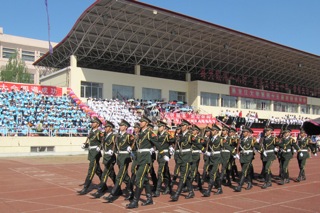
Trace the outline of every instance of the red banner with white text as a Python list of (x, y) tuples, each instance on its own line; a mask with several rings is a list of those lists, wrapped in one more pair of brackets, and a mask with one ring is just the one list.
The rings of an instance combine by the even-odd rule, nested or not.
[(216, 118), (212, 117), (212, 114), (199, 114), (183, 113), (179, 112), (181, 113), (166, 113), (164, 117), (168, 120), (172, 121), (176, 124), (180, 124), (182, 119), (184, 119), (188, 121), (192, 124), (200, 125), (203, 124), (213, 124), (216, 122)]
[(44, 95), (62, 96), (62, 89), (61, 87), (51, 86), (38, 85), (30, 84), (17, 83), (7, 82), (1, 82), (0, 85), (0, 90), (3, 91), (9, 91), (14, 90), (16, 91), (21, 89), (32, 92), (36, 93), (40, 93)]

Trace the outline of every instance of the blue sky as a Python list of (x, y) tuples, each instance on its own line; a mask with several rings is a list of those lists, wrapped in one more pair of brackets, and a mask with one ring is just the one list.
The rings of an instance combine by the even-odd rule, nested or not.
[[(319, 39), (320, 35), (320, 0), (139, 0), (142, 2), (164, 8), (229, 28), (281, 44), (304, 51), (318, 55), (320, 55), (320, 43)], [(48, 33), (45, 0), (2, 0), (0, 4), (0, 27), (4, 27), (4, 33), (14, 35), (44, 40), (48, 40)], [(92, 4), (96, 0), (48, 0), (51, 31), (51, 41), (58, 42), (62, 40), (68, 33), (82, 12)]]

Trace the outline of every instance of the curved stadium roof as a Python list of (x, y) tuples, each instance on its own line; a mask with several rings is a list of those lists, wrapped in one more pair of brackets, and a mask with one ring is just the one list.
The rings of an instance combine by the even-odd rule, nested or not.
[(48, 53), (33, 64), (48, 67), (63, 68), (69, 66), (70, 55), (76, 55), (80, 67), (128, 73), (133, 73), (133, 67), (137, 64), (141, 65), (141, 74), (156, 77), (185, 80), (185, 73), (198, 74), (202, 68), (224, 70), (237, 75), (255, 76), (259, 78), (287, 83), (293, 85), (302, 85), (310, 87), (317, 87), (320, 74), (320, 56), (305, 52), (262, 39), (217, 25), (133, 0), (98, 0), (81, 15), (69, 33), (54, 49), (53, 55)]

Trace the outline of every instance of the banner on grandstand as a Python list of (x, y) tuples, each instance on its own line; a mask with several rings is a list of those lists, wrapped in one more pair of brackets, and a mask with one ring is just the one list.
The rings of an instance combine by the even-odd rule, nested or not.
[(275, 92), (260, 90), (245, 88), (240, 87), (230, 86), (230, 95), (233, 96), (243, 97), (250, 98), (260, 99), (277, 101), (282, 102), (287, 102), (299, 104), (307, 104), (307, 97), (300, 96), (288, 94), (279, 93)]
[(180, 124), (182, 119), (188, 120), (191, 124), (197, 124), (195, 125), (202, 124), (214, 124), (216, 121), (216, 119), (212, 117), (212, 114), (198, 114), (180, 113), (167, 113), (165, 116), (165, 118), (169, 120), (174, 122), (176, 124)]
[(0, 84), (0, 88), (3, 92), (3, 90), (7, 90), (11, 91), (12, 89), (16, 90), (20, 90), (21, 88), (24, 90), (36, 93), (41, 93), (44, 95), (62, 96), (62, 88), (53, 86), (47, 86), (39, 85), (27, 84), (15, 83), (3, 82)]

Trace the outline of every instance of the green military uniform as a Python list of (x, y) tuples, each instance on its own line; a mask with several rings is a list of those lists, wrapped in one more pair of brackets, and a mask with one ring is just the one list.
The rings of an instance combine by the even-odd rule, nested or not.
[(184, 185), (185, 184), (187, 185), (189, 192), (190, 193), (186, 196), (186, 200), (187, 199), (194, 197), (194, 194), (191, 181), (189, 171), (190, 173), (190, 166), (192, 162), (192, 147), (193, 143), (194, 145), (202, 147), (202, 145), (201, 144), (197, 144), (196, 139), (187, 129), (185, 130), (182, 129), (190, 125), (191, 125), (188, 121), (184, 120), (183, 119), (181, 125), (182, 131), (183, 131), (175, 145), (175, 153), (174, 158), (175, 156), (176, 163), (180, 170), (180, 176), (179, 181), (178, 188), (174, 195), (170, 197), (172, 201), (176, 201), (178, 200)]
[[(171, 183), (170, 172), (167, 159), (168, 160), (170, 156), (169, 151), (169, 147), (173, 144), (175, 140), (167, 131), (163, 130), (162, 133), (158, 132), (158, 145), (162, 151), (160, 153), (158, 149), (157, 163), (158, 161), (158, 180), (156, 190), (154, 194), (153, 195), (154, 197), (158, 197), (160, 195), (160, 191), (162, 183), (165, 182), (166, 189), (164, 193), (165, 194), (171, 192), (171, 186), (170, 188)], [(167, 128), (166, 123), (159, 121), (158, 124), (159, 129), (160, 127)]]
[[(274, 151), (276, 144), (276, 139), (271, 134), (267, 136), (265, 136), (263, 137), (261, 143), (261, 149), (260, 149), (262, 161), (264, 166), (263, 167), (263, 172), (262, 172), (264, 176), (264, 185), (260, 188), (265, 189), (271, 186), (271, 170), (270, 168), (273, 162), (276, 158), (275, 152)], [(265, 128), (265, 131), (273, 131), (273, 128), (269, 126)]]
[[(153, 204), (152, 196), (152, 192), (150, 186), (148, 176), (149, 170), (152, 162), (150, 150), (155, 145), (157, 149), (161, 151), (161, 150), (157, 145), (157, 135), (151, 131), (147, 128), (145, 128), (140, 130), (139, 139), (136, 144), (137, 148), (136, 157), (136, 162), (137, 164), (135, 186), (136, 186), (133, 199), (127, 206), (129, 209), (138, 207), (138, 202), (140, 198), (143, 189), (144, 187), (146, 191), (147, 201), (141, 205), (148, 205)], [(152, 123), (147, 117), (143, 117), (140, 121), (145, 123)]]
[[(305, 171), (306, 160), (309, 158), (310, 158), (309, 152), (311, 139), (305, 135), (302, 137), (298, 138), (297, 143), (297, 144), (300, 149), (300, 153), (298, 153), (297, 157), (299, 168), (300, 169), (298, 179), (297, 177), (296, 181), (299, 182), (302, 180), (306, 180)], [(305, 132), (306, 131), (302, 130), (301, 129), (300, 134)]]
[[(254, 138), (250, 137), (247, 135), (245, 135), (240, 142), (240, 161), (242, 169), (242, 175), (239, 184), (235, 189), (236, 192), (240, 192), (243, 184), (244, 184), (245, 178), (247, 178), (248, 184), (246, 190), (250, 190), (252, 187), (252, 174), (251, 176), (252, 169), (251, 171), (253, 156), (254, 158), (254, 147), (256, 150), (260, 150), (260, 148), (259, 144), (255, 142)], [(243, 127), (243, 134), (247, 134), (252, 131), (251, 129), (247, 127)]]
[[(97, 125), (97, 127), (95, 128), (90, 130), (87, 140), (88, 142), (85, 143), (85, 147), (87, 147), (89, 151), (88, 150), (88, 154), (89, 166), (87, 176), (82, 190), (78, 192), (81, 196), (82, 195), (86, 194), (91, 183), (93, 178), (94, 174), (97, 174), (100, 179), (101, 179), (102, 172), (99, 161), (101, 157), (100, 148), (101, 150), (101, 144), (103, 136), (103, 133), (99, 130)], [(91, 121), (91, 123), (97, 123), (99, 126), (103, 123), (96, 117), (94, 117)]]
[[(204, 160), (203, 167), (203, 171), (201, 179), (201, 181), (202, 185), (205, 181), (207, 181), (208, 172), (210, 171), (211, 167), (209, 164), (209, 156), (205, 155), (203, 155), (203, 162)], [(211, 136), (210, 136), (207, 136), (207, 132), (210, 132), (210, 135), (211, 135), (211, 128), (207, 127), (206, 127), (204, 131), (205, 136), (204, 137), (204, 141), (203, 146), (206, 147), (207, 147), (207, 144), (210, 143)]]
[(210, 141), (207, 145), (205, 155), (209, 156), (208, 161), (208, 165), (212, 167), (211, 168), (208, 172), (209, 172), (210, 179), (207, 190), (203, 192), (204, 197), (208, 197), (211, 195), (211, 191), (214, 185), (215, 186), (216, 185), (218, 189), (218, 194), (221, 194), (222, 192), (220, 179), (218, 175), (219, 175), (219, 166), (221, 163), (221, 149), (223, 146), (223, 138), (222, 138), (217, 134), (220, 130), (219, 126), (214, 125), (211, 130), (216, 131), (210, 140)]
[(192, 162), (190, 170), (190, 175), (191, 183), (196, 180), (198, 188), (201, 192), (202, 188), (202, 186), (200, 176), (198, 169), (200, 161), (200, 155), (202, 152), (202, 148), (204, 141), (204, 139), (198, 135), (198, 134), (201, 130), (198, 126), (194, 125), (194, 126), (192, 129), (192, 131), (197, 131), (197, 134), (197, 135), (192, 135), (195, 136), (195, 141), (196, 145), (192, 145)]
[[(299, 150), (299, 148), (293, 138), (289, 136), (285, 137), (285, 135), (279, 142), (277, 145), (280, 147), (280, 154), (281, 174), (281, 180), (279, 184), (282, 185), (290, 182), (289, 177), (289, 173), (288, 169), (289, 163), (293, 156), (294, 151), (293, 148), (294, 148), (297, 150)], [(284, 134), (288, 132), (292, 132), (289, 130), (283, 130)]]
[[(115, 146), (116, 140), (117, 135), (113, 134), (111, 129), (111, 132), (107, 133), (104, 134), (104, 137), (102, 145), (103, 151), (104, 152), (103, 159), (104, 169), (98, 190), (97, 192), (92, 195), (96, 198), (100, 198), (104, 193), (107, 189), (106, 183), (109, 176), (112, 180), (115, 185), (115, 181), (116, 175), (114, 169), (114, 165), (116, 161), (116, 157), (114, 153)], [(111, 122), (107, 121), (105, 126), (107, 127), (114, 128), (114, 126)]]
[[(116, 178), (116, 182), (109, 196), (104, 198), (107, 202), (112, 203), (117, 197), (118, 196), (122, 194), (121, 187), (122, 182), (125, 182), (127, 185), (128, 194), (133, 193), (131, 192), (130, 191), (130, 187), (128, 187), (129, 181), (130, 183), (130, 178), (128, 174), (128, 167), (131, 160), (130, 154), (127, 147), (131, 147), (132, 144), (134, 139), (134, 136), (126, 132), (120, 132), (117, 136), (116, 142), (115, 145), (115, 151), (117, 154), (117, 158), (116, 162), (119, 168), (118, 174), (117, 174)], [(130, 124), (126, 121), (124, 120), (123, 119), (119, 125), (121, 126), (125, 126), (130, 127)]]
[[(230, 174), (231, 176), (233, 181), (235, 181), (235, 176), (239, 177), (238, 173), (238, 169), (236, 164), (235, 159), (233, 155), (230, 155), (229, 162), (227, 168), (226, 175), (227, 173), (227, 180), (230, 180)], [(230, 140), (228, 140), (228, 142), (234, 152), (238, 151), (237, 150), (238, 144), (238, 137), (234, 135), (230, 135), (232, 136), (229, 136)], [(232, 128), (230, 128), (229, 135), (235, 133), (236, 133), (236, 129)], [(227, 185), (231, 185), (229, 184), (227, 183)]]

